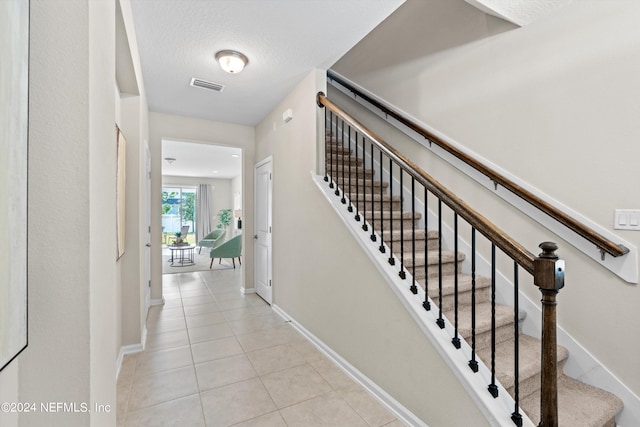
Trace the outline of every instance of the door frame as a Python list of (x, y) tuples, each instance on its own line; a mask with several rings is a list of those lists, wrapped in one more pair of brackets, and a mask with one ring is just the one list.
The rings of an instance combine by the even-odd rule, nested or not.
[(254, 165), (254, 171), (254, 239), (257, 239), (258, 204), (257, 200), (258, 196), (258, 184), (257, 186), (258, 177), (257, 170), (266, 165), (270, 165), (270, 178), (268, 186), (269, 197), (267, 199), (272, 201), (266, 206), (267, 214), (270, 219), (269, 228), (269, 233), (270, 235), (268, 248), (269, 254), (268, 253), (267, 278), (270, 284), (269, 289), (270, 289), (268, 297), (259, 294), (257, 275), (258, 270), (257, 265), (259, 261), (256, 255), (256, 243), (254, 243), (254, 272), (255, 278), (254, 283), (255, 291), (270, 304), (272, 304), (273, 298), (273, 289), (274, 285), (273, 280), (273, 249), (272, 240), (273, 202), (273, 156), (269, 156)]

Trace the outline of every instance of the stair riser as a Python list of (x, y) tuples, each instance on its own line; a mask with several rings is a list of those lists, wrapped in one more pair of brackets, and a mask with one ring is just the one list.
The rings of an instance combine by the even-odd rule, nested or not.
[[(464, 310), (462, 309), (470, 310), (472, 295), (471, 291), (466, 291), (464, 292), (459, 292), (458, 300), (459, 310)], [(448, 295), (443, 295), (443, 299), (442, 306), (444, 311), (454, 310), (455, 304), (455, 297), (452, 293)], [(476, 291), (476, 303), (489, 302), (490, 300), (490, 289), (481, 289)], [(437, 282), (429, 282), (429, 295), (434, 301), (438, 300), (437, 287)], [(419, 282), (423, 288), (424, 287), (423, 283)]]
[(345, 170), (348, 169), (349, 164), (356, 165), (354, 164), (362, 165), (364, 159), (360, 158), (356, 158), (353, 156), (348, 155), (334, 154), (327, 157), (326, 162), (327, 165), (333, 165), (333, 167), (342, 167), (344, 162)]
[[(536, 393), (540, 393), (541, 385), (541, 375), (539, 370), (537, 373), (527, 378), (520, 378), (519, 385), (519, 395), (520, 399), (524, 399)], [(563, 374), (564, 360), (558, 363), (557, 373), (558, 377)], [(510, 386), (505, 390), (514, 398), (515, 390), (515, 386)]]
[[(351, 181), (349, 184), (349, 176), (347, 175), (343, 183), (343, 180), (341, 176), (337, 181), (338, 185), (342, 188), (347, 192), (351, 192), (355, 193), (357, 189), (361, 191), (364, 188), (369, 189), (372, 187), (372, 183), (370, 179), (364, 180), (362, 176), (356, 177), (355, 174), (351, 177)], [(380, 183), (380, 181), (373, 181), (373, 188), (379, 191), (381, 184), (384, 190), (389, 186), (386, 182)], [(384, 191), (386, 195), (387, 191)]]
[[(343, 177), (348, 183), (349, 175), (348, 167), (345, 167), (342, 171), (342, 164), (339, 167), (328, 165), (326, 170), (328, 175), (332, 176), (334, 181), (341, 182)], [(356, 179), (356, 172), (360, 179), (364, 178), (369, 179), (374, 175), (374, 171), (370, 169), (364, 169), (360, 166), (356, 167), (352, 165), (351, 170), (352, 176), (352, 180)]]
[[(390, 229), (391, 226), (394, 229), (400, 229), (401, 225), (401, 221), (399, 219), (391, 221), (387, 219), (381, 222), (378, 216), (376, 216), (375, 223), (375, 227), (376, 231), (382, 227), (386, 230)], [(406, 229), (411, 229), (413, 220), (409, 219), (404, 219), (406, 220), (402, 220), (403, 224), (402, 226)], [(371, 224), (371, 217), (366, 215), (366, 219), (369, 224)], [(415, 220), (415, 225), (417, 228), (419, 220)], [(361, 212), (361, 217), (363, 216)], [(369, 206), (369, 204), (366, 205)]]
[[(356, 207), (360, 208), (364, 208), (365, 204), (367, 209), (380, 210), (382, 209), (386, 212), (390, 210), (400, 210), (401, 204), (398, 200), (393, 202), (389, 201), (373, 201), (367, 200), (366, 203), (362, 202), (359, 204), (352, 201), (352, 204)], [(379, 217), (376, 216), (376, 226), (379, 222)]]
[[(401, 240), (399, 236), (395, 236), (391, 241), (388, 239), (388, 234), (385, 230), (384, 236), (387, 236), (384, 240), (387, 245), (393, 245), (394, 252), (399, 252), (401, 247)], [(425, 242), (424, 238), (417, 238), (415, 242), (416, 247), (416, 251), (424, 251), (425, 247)], [(429, 239), (427, 243), (427, 250), (436, 250), (438, 246), (438, 239)], [(411, 251), (413, 240), (405, 237), (404, 242), (404, 247), (405, 251)], [(411, 229), (411, 226), (408, 227)]]
[[(430, 281), (430, 289), (432, 284), (437, 286), (438, 281), (432, 281), (433, 279), (437, 279), (439, 276), (439, 272), (438, 265), (437, 264), (433, 265), (429, 265), (427, 270)], [(427, 277), (426, 270), (424, 265), (417, 265), (415, 269), (415, 278), (419, 281)], [(443, 263), (442, 268), (442, 273), (443, 277), (446, 276), (453, 275), (455, 268), (454, 263)], [(405, 257), (405, 268), (408, 273), (413, 274), (413, 268), (411, 265), (411, 260)], [(461, 272), (462, 270), (462, 262), (458, 262), (458, 271)], [(396, 255), (396, 262), (399, 266), (399, 259)]]

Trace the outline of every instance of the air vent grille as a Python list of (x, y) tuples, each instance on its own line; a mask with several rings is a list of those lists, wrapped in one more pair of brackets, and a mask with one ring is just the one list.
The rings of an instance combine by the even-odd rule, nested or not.
[(192, 78), (190, 84), (190, 85), (194, 87), (198, 87), (215, 91), (220, 92), (224, 90), (225, 86), (217, 83), (211, 82), (201, 79), (196, 78)]

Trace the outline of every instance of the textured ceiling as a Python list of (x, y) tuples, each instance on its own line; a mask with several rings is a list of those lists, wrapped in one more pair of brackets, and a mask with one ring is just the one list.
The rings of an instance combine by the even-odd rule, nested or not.
[[(246, 125), (256, 125), (313, 68), (328, 68), (401, 4), (405, 0), (131, 0), (144, 81), (149, 107), (153, 111)], [(244, 53), (249, 59), (249, 64), (242, 73), (233, 76), (221, 70), (214, 58), (216, 51), (230, 48)], [(192, 76), (224, 85), (225, 89), (220, 93), (189, 86)]]
[(501, 18), (520, 26), (525, 26), (536, 20), (536, 19), (549, 13), (556, 8), (564, 6), (572, 2), (574, 0), (464, 0), (483, 11), (490, 14)]

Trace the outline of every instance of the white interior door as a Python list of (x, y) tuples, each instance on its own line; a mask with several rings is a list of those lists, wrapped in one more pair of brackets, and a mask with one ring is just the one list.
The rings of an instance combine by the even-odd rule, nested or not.
[(254, 209), (255, 227), (254, 244), (255, 264), (254, 269), (255, 275), (256, 291), (264, 300), (270, 304), (272, 303), (272, 196), (272, 158), (270, 157), (264, 161), (257, 164), (255, 168), (254, 178), (255, 180), (255, 198)]
[(151, 187), (151, 160), (150, 151), (146, 142), (145, 143), (145, 175), (143, 192), (144, 202), (144, 214), (143, 221), (144, 228), (143, 232), (145, 237), (144, 260), (144, 294), (145, 308), (144, 319), (150, 307), (151, 267), (150, 261), (151, 257)]

